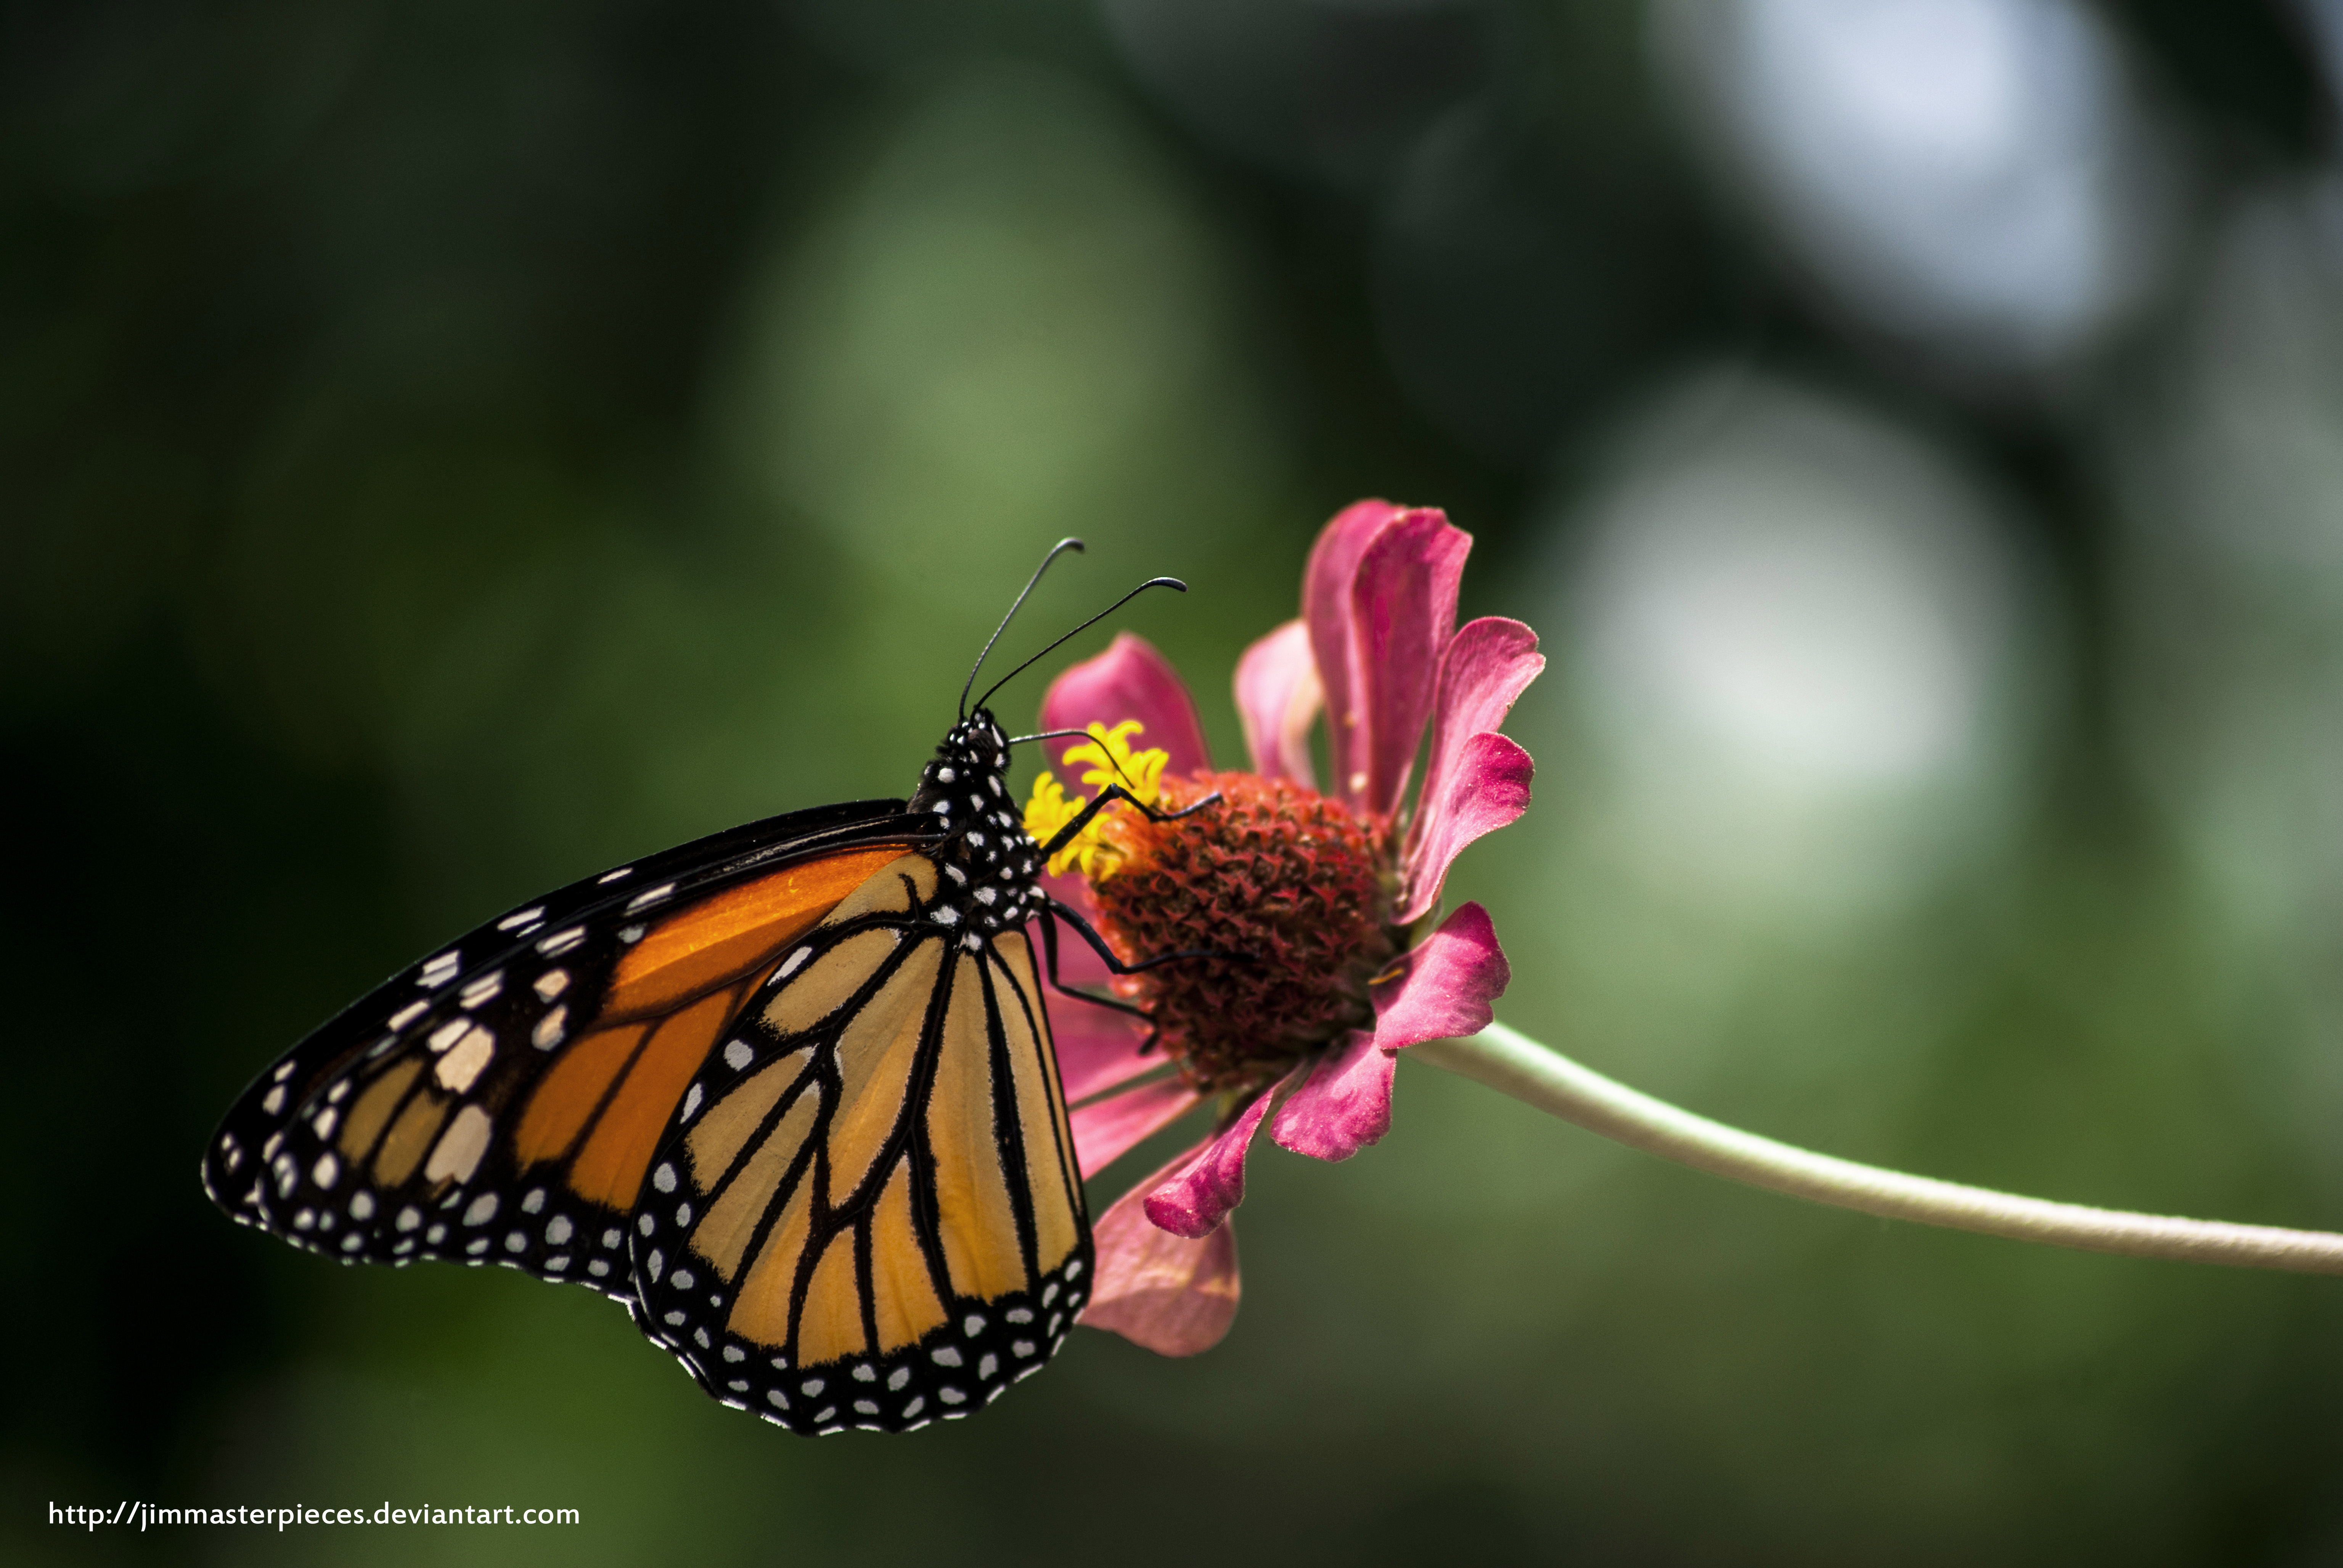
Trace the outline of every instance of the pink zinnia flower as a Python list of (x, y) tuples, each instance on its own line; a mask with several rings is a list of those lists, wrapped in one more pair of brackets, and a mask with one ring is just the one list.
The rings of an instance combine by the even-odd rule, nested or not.
[[(1327, 1161), (1345, 1159), (1388, 1131), (1395, 1052), (1417, 1042), (1478, 1032), (1510, 976), (1487, 913), (1473, 902), (1437, 920), (1445, 871), (1465, 844), (1519, 816), (1528, 801), (1532, 759), (1497, 728), (1544, 662), (1528, 627), (1493, 617), (1454, 627), (1459, 582), (1471, 539), (1438, 512), (1365, 500), (1342, 512), (1322, 531), (1304, 573), (1302, 615), (1254, 643), (1238, 665), (1234, 689), (1254, 769), (1213, 772), (1190, 693), (1160, 653), (1130, 633), (1052, 683), (1042, 708), (1043, 729), (1098, 728), (1095, 740), (1061, 747), (1061, 767), (1085, 757), (1131, 776), (1167, 810), (1221, 797), (1179, 821), (1155, 823), (1124, 806), (1104, 811), (1054, 891), (1094, 923), (1125, 961), (1200, 949), (1246, 957), (1189, 959), (1117, 980), (1078, 939), (1060, 943), (1067, 983), (1105, 983), (1144, 1018), (1069, 1001), (1055, 1010), (1059, 1057), (1086, 1178), (1202, 1101), (1218, 1105), (1213, 1132), (1112, 1204), (1097, 1221), (1097, 1288), (1082, 1320), (1166, 1354), (1192, 1354), (1218, 1342), (1233, 1317), (1240, 1290), (1230, 1212), (1241, 1201), (1249, 1142), (1262, 1125), (1287, 1150)], [(1308, 735), (1322, 707), (1335, 787), (1317, 789)], [(1045, 774), (1032, 810), (1071, 815), (1060, 786)], [(1432, 738), (1422, 787), (1403, 804), (1427, 724)], [(1131, 720), (1145, 751), (1131, 751)]]

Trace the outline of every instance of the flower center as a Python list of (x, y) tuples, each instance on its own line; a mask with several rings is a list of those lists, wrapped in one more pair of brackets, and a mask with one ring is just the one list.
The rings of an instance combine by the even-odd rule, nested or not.
[(1147, 1011), (1162, 1047), (1180, 1060), (1188, 1082), (1201, 1091), (1245, 1090), (1268, 1082), (1340, 1034), (1374, 1021), (1366, 986), (1398, 951), (1386, 924), (1393, 897), (1376, 824), (1309, 789), (1242, 772), (1161, 780), (1159, 809), (1176, 811), (1218, 790), (1221, 799), (1177, 820), (1158, 823), (1123, 807), (1102, 814), (1100, 837), (1113, 857), (1111, 873), (1092, 879), (1103, 933), (1127, 960), (1192, 950), (1245, 955), (1182, 960), (1115, 982), (1117, 990)]

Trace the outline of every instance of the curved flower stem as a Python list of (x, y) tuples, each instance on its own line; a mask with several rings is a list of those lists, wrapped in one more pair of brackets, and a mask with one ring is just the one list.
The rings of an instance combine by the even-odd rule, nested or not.
[(1410, 1056), (1491, 1086), (1520, 1101), (1621, 1142), (1715, 1174), (1802, 1198), (1875, 1215), (2081, 1249), (2143, 1257), (2343, 1275), (2343, 1235), (2111, 1211), (2026, 1197), (1911, 1175), (1810, 1152), (1692, 1114), (1593, 1071), (1499, 1023), (1473, 1037), (1422, 1042), (1408, 1050)]

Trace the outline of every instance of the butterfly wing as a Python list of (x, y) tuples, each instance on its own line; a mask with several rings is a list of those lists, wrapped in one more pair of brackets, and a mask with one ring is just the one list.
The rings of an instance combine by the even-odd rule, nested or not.
[(803, 1432), (861, 1426), (894, 1431), (970, 1412), (1043, 1364), (1060, 1345), (1087, 1291), (1092, 1246), (1033, 952), (1021, 928), (978, 939), (957, 929), (933, 859), (913, 851), (891, 862), (805, 931), (690, 1084), (652, 1162), (630, 1236), (641, 1325), (719, 1399)]
[(292, 1049), (255, 1081), (225, 1117), (203, 1160), (206, 1191), (230, 1217), (344, 1261), (406, 1262), (423, 1256), (500, 1262), (550, 1280), (575, 1280), (624, 1300), (633, 1297), (624, 1232), (653, 1150), (694, 1072), (788, 947), (881, 867), (933, 830), (891, 800), (792, 813), (721, 833), (572, 885), (492, 921), (378, 987)]

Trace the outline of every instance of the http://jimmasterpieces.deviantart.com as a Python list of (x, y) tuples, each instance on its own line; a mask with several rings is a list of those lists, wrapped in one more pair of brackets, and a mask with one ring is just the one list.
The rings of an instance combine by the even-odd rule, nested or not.
[(112, 1506), (48, 1503), (48, 1523), (96, 1531), (103, 1528), (149, 1529), (191, 1526), (260, 1526), (283, 1531), (295, 1526), (358, 1526), (575, 1525), (582, 1523), (580, 1509), (554, 1507), (395, 1505), (386, 1501), (373, 1507), (262, 1506), (172, 1506), (125, 1500)]

